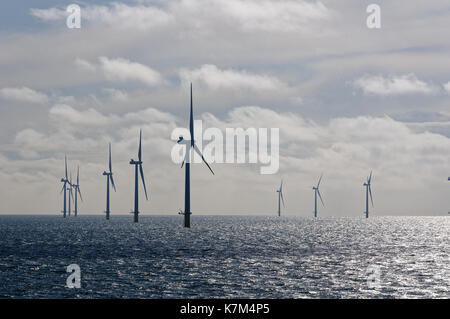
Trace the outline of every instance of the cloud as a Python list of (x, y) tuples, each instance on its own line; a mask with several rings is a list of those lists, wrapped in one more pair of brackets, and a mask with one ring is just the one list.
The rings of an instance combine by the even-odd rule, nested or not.
[(0, 89), (0, 96), (6, 99), (24, 102), (27, 102), (41, 104), (48, 102), (48, 98), (46, 94), (36, 91), (27, 87), (8, 87)]
[(239, 89), (262, 90), (277, 90), (285, 87), (285, 84), (275, 77), (267, 75), (263, 75), (255, 74), (244, 71), (238, 71), (230, 69), (226, 70), (222, 70), (214, 65), (206, 64), (197, 69), (182, 69), (179, 74), (183, 82), (192, 82), (199, 83), (204, 86), (214, 90), (221, 89)]
[[(319, 1), (314, 2), (285, 0), (281, 1), (257, 0), (244, 1), (234, 0), (215, 0), (212, 4), (220, 12), (229, 19), (235, 20), (243, 29), (248, 30), (275, 31), (285, 32), (300, 31), (306, 27), (308, 23), (316, 21), (327, 20), (332, 13)], [(208, 2), (203, 0), (198, 2), (205, 4)], [(185, 1), (188, 3), (196, 1)]]
[[(148, 29), (160, 25), (168, 24), (172, 19), (171, 15), (163, 10), (154, 6), (142, 6), (144, 5), (130, 6), (119, 2), (115, 2), (109, 5), (111, 6), (88, 5), (81, 8), (81, 16), (83, 20), (93, 24), (101, 24), (119, 28), (127, 28)], [(46, 22), (61, 20), (67, 18), (69, 14), (62, 8), (57, 8), (42, 9), (31, 9), (30, 14), (43, 21), (48, 21)]]
[[(127, 29), (131, 28), (135, 29), (146, 30), (160, 26), (166, 26), (175, 24), (188, 26), (195, 28), (207, 26), (212, 27), (218, 22), (244, 30), (252, 31), (293, 32), (303, 32), (310, 29), (309, 25), (316, 21), (320, 22), (329, 19), (332, 13), (321, 1), (285, 0), (276, 1), (264, 0), (249, 0), (245, 1), (233, 0), (183, 0), (174, 1), (159, 7), (154, 5), (138, 5), (132, 6), (119, 2), (115, 2), (107, 6), (95, 5), (88, 5), (81, 8), (82, 18), (92, 24), (101, 24), (113, 27)], [(44, 9), (31, 9), (30, 14), (39, 19), (47, 22), (65, 19), (68, 15), (64, 8), (53, 8)]]
[(96, 70), (100, 70), (107, 80), (114, 82), (127, 82), (129, 81), (140, 82), (148, 86), (155, 86), (163, 82), (163, 78), (159, 72), (145, 65), (122, 58), (111, 59), (104, 56), (98, 58), (99, 62), (98, 65), (94, 64), (83, 59), (76, 58), (75, 63), (80, 69), (91, 72), (95, 72)]
[(450, 94), (450, 81), (446, 83), (443, 85), (443, 86), (446, 92)]
[[(112, 119), (105, 116), (94, 109), (91, 108), (85, 111), (78, 111), (68, 105), (62, 104), (58, 104), (49, 109), (49, 116), (64, 124), (70, 123), (86, 125), (105, 125), (110, 124)], [(118, 119), (115, 117), (116, 121)]]
[(64, 19), (70, 14), (66, 12), (67, 11), (60, 8), (52, 7), (54, 8), (43, 9), (31, 8), (30, 10), (30, 14), (35, 17), (44, 21), (55, 21), (59, 20)]
[(128, 98), (128, 94), (125, 92), (117, 89), (111, 88), (104, 88), (106, 89), (102, 90), (108, 94), (112, 100), (122, 101), (126, 101)]
[(100, 57), (99, 59), (101, 67), (106, 77), (111, 80), (124, 81), (139, 81), (149, 86), (153, 86), (161, 83), (162, 79), (161, 75), (156, 71), (144, 65), (121, 58), (114, 59), (110, 59), (106, 57)]
[(404, 75), (387, 77), (379, 76), (365, 76), (358, 79), (354, 82), (355, 86), (363, 90), (365, 94), (381, 95), (386, 96), (391, 95), (414, 94), (430, 94), (436, 91), (432, 85), (418, 79), (413, 73)]
[(93, 64), (83, 59), (77, 58), (76, 57), (75, 64), (75, 65), (81, 69), (86, 71), (95, 72), (96, 70), (96, 66)]

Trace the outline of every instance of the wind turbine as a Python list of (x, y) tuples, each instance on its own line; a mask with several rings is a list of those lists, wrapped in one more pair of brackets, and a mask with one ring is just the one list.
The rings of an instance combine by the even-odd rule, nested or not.
[(207, 166), (213, 175), (215, 174), (205, 159), (195, 143), (194, 135), (193, 120), (193, 107), (192, 86), (192, 82), (190, 85), (190, 118), (189, 123), (190, 137), (190, 141), (185, 140), (182, 136), (179, 137), (178, 144), (184, 144), (186, 148), (186, 155), (181, 167), (181, 169), (185, 163), (185, 210), (180, 214), (184, 215), (184, 227), (190, 228), (190, 215), (192, 214), (190, 210), (190, 165), (191, 149), (194, 148), (195, 152), (200, 155), (203, 161)]
[(280, 200), (280, 198), (283, 204), (283, 207), (285, 207), (285, 205), (282, 191), (283, 181), (282, 179), (280, 187), (278, 190), (275, 191), (278, 193), (278, 216), (281, 216)]
[(77, 177), (76, 184), (74, 184), (72, 185), (75, 193), (74, 210), (74, 216), (77, 217), (78, 211), (78, 193), (82, 202), (83, 201), (80, 189), (79, 180), (79, 165), (77, 168)]
[(366, 209), (365, 214), (367, 219), (369, 215), (369, 194), (372, 206), (373, 208), (373, 200), (372, 195), (371, 188), (372, 170), (370, 174), (371, 175), (367, 178), (367, 182), (362, 185), (366, 187)]
[(140, 132), (140, 136), (138, 154), (138, 161), (131, 159), (130, 164), (131, 165), (135, 165), (135, 192), (134, 215), (134, 222), (138, 223), (139, 205), (139, 186), (138, 188), (139, 182), (139, 172), (141, 177), (143, 185), (146, 198), (148, 200), (147, 192), (145, 183), (143, 170), (142, 165), (142, 129)]
[(322, 174), (319, 179), (316, 187), (311, 188), (314, 190), (315, 202), (314, 217), (317, 217), (317, 197), (318, 195), (320, 199), (323, 206), (325, 206), (320, 193), (319, 188), (320, 184), (323, 174)]
[(113, 177), (112, 169), (111, 150), (111, 143), (109, 143), (109, 172), (104, 171), (102, 175), (107, 176), (107, 184), (106, 203), (106, 212), (105, 210), (106, 215), (106, 219), (109, 220), (110, 214), (110, 181), (114, 189), (115, 192), (116, 190), (116, 189)]
[(67, 158), (65, 155), (65, 175), (62, 179), (61, 177), (61, 182), (64, 183), (62, 188), (61, 193), (64, 192), (64, 196), (63, 209), (62, 214), (63, 212), (63, 217), (66, 218), (66, 195), (67, 185), (69, 181), (68, 179), (67, 162)]
[(71, 214), (71, 198), (73, 201), (73, 195), (72, 188), (73, 190), (72, 177), (72, 173), (70, 173), (70, 179), (68, 183), (70, 187), (67, 188), (67, 189), (69, 192), (68, 210), (68, 215), (70, 218)]

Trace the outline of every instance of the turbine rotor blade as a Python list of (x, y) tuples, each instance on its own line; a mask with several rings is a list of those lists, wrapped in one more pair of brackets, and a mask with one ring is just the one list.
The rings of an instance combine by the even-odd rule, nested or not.
[(80, 188), (78, 185), (76, 190), (79, 194), (81, 201), (83, 201), (82, 194), (81, 193)]
[(192, 82), (190, 85), (190, 120), (189, 127), (191, 138), (191, 146), (194, 146), (194, 136), (193, 119), (193, 104), (192, 87)]
[(68, 179), (68, 175), (67, 162), (67, 156), (65, 156), (65, 175), (66, 181)]
[(79, 185), (79, 167), (78, 165), (77, 172), (77, 185)]
[(285, 207), (285, 202), (284, 201), (283, 194), (280, 190), (281, 200), (282, 198), (283, 207)]
[(370, 175), (368, 179), (368, 183), (370, 183), (372, 178), (372, 172), (371, 170)]
[(116, 193), (116, 189), (113, 177), (112, 173), (110, 176), (110, 177), (113, 188)]
[(207, 162), (202, 154), (198, 148), (196, 144), (194, 144), (194, 149), (197, 153), (200, 157), (201, 155), (201, 157), (203, 161), (207, 166), (212, 173), (214, 175), (215, 175), (209, 164)]
[(323, 206), (325, 206), (322, 198), (320, 192), (318, 188), (317, 191), (319, 197), (321, 201)]
[(370, 183), (368, 186), (371, 202), (372, 204), (372, 208), (374, 206), (373, 203), (373, 199), (371, 189)]
[(142, 164), (139, 164), (140, 173), (143, 185), (146, 198), (148, 200), (147, 192), (146, 188), (146, 184), (145, 183), (143, 169)]
[(65, 183), (64, 183), (60, 193), (61, 195), (62, 193), (63, 192), (65, 187), (66, 187)]
[(111, 151), (111, 143), (109, 143), (109, 170), (111, 174), (112, 172), (112, 166)]
[(139, 143), (138, 158), (139, 161), (142, 161), (142, 130), (140, 130), (140, 138)]
[(323, 175), (322, 173), (319, 179), (318, 183), (316, 187), (319, 188), (320, 183), (323, 176)]

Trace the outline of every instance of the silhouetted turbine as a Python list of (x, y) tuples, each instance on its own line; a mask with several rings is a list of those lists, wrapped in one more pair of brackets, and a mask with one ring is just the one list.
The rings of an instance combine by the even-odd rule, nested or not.
[(184, 227), (190, 227), (190, 215), (192, 214), (190, 210), (190, 165), (191, 149), (193, 148), (198, 155), (201, 156), (202, 160), (207, 166), (214, 176), (214, 173), (210, 166), (205, 159), (195, 143), (194, 135), (193, 120), (193, 107), (192, 86), (192, 82), (190, 85), (190, 117), (189, 124), (190, 138), (191, 138), (190, 142), (185, 140), (181, 135), (177, 143), (185, 144), (186, 148), (186, 155), (181, 167), (181, 169), (185, 163), (185, 209), (182, 213), (184, 216)]
[(109, 170), (108, 172), (104, 171), (102, 175), (107, 176), (107, 182), (106, 201), (106, 212), (105, 210), (106, 215), (106, 219), (109, 220), (110, 216), (110, 181), (112, 185), (115, 192), (116, 192), (116, 189), (113, 177), (112, 168), (112, 164), (111, 147), (111, 143), (109, 143)]
[(79, 178), (79, 165), (77, 168), (77, 183), (72, 185), (74, 189), (75, 193), (74, 209), (74, 213), (75, 217), (77, 217), (78, 211), (78, 193), (82, 202), (83, 201), (80, 189)]
[(138, 222), (139, 208), (139, 192), (138, 188), (139, 172), (141, 177), (143, 185), (146, 198), (148, 200), (147, 192), (145, 183), (143, 170), (142, 163), (142, 129), (140, 132), (140, 136), (138, 154), (138, 161), (131, 159), (130, 163), (131, 165), (135, 165), (135, 194), (134, 217), (134, 222)]
[(65, 155), (65, 175), (61, 180), (62, 184), (63, 182), (63, 186), (61, 192), (61, 193), (64, 192), (63, 211), (62, 211), (64, 219), (65, 217), (66, 219), (66, 197), (67, 185), (69, 182), (68, 177), (67, 162), (67, 158)]
[(318, 186), (313, 187), (315, 199), (314, 217), (317, 217), (318, 208), (317, 201), (317, 197), (318, 195), (320, 199), (323, 206), (325, 206), (321, 196), (319, 188), (320, 184), (323, 174), (322, 174), (319, 179), (317, 185)]
[(71, 214), (71, 199), (73, 202), (73, 193), (72, 188), (73, 190), (72, 177), (72, 173), (70, 173), (70, 178), (69, 183), (68, 181), (69, 187), (67, 189), (69, 192), (68, 210), (68, 215), (70, 218)]
[(277, 190), (276, 191), (278, 194), (278, 216), (281, 216), (281, 211), (280, 198), (283, 204), (283, 207), (285, 207), (285, 205), (283, 195), (282, 189), (283, 183), (283, 179), (281, 182), (280, 188)]
[(367, 219), (369, 215), (369, 196), (370, 194), (370, 198), (373, 208), (373, 200), (372, 196), (371, 187), (372, 171), (371, 170), (370, 175), (367, 179), (367, 182), (362, 185), (366, 187), (366, 209), (365, 214)]

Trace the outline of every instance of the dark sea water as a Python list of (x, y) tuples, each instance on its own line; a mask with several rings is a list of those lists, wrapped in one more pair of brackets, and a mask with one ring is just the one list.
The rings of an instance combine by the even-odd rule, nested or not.
[[(58, 216), (0, 216), (0, 298), (211, 298), (450, 298), (450, 293), (450, 217), (388, 217), (356, 218), (321, 218), (218, 216), (192, 216), (192, 229), (183, 229), (181, 216), (140, 216), (140, 224), (134, 224), (131, 216), (112, 216), (109, 222), (102, 216), (82, 216), (64, 219)], [(81, 269), (81, 288), (66, 288), (66, 266), (77, 263)], [(379, 270), (377, 279), (373, 279), (374, 269)]]

